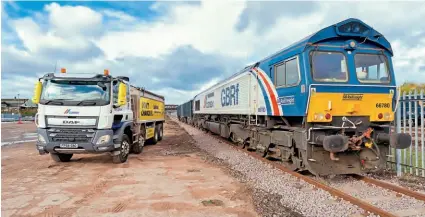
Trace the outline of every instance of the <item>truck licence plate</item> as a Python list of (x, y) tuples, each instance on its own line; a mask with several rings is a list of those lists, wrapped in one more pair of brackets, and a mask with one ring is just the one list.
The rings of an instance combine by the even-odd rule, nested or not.
[(60, 144), (60, 148), (78, 148), (78, 144)]

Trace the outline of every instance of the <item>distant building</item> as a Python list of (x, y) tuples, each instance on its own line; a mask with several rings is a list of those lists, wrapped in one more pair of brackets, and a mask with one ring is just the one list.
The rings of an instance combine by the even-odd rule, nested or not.
[(13, 99), (1, 99), (1, 109), (2, 113), (18, 113), (20, 109), (22, 113), (22, 111), (36, 110), (38, 106), (36, 104), (32, 103), (32, 101), (28, 99), (15, 99), (11, 98)]
[(169, 104), (167, 105), (165, 105), (165, 110), (168, 111), (175, 111), (177, 109), (177, 105)]

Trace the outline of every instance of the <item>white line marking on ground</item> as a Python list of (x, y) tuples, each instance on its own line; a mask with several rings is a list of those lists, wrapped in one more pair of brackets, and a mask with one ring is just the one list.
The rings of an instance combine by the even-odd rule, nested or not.
[(25, 140), (17, 141), (7, 142), (3, 142), (2, 141), (1, 146), (10, 145), (21, 143), (35, 142), (38, 140), (36, 139), (32, 140)]

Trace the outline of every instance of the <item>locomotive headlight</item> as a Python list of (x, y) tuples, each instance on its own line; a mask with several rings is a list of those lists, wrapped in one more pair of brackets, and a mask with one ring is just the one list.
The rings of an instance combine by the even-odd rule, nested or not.
[(324, 119), (324, 115), (321, 113), (315, 113), (314, 116), (314, 120), (323, 120)]
[(349, 44), (351, 48), (355, 48), (356, 44), (354, 41), (351, 41)]
[(387, 112), (385, 113), (384, 114), (384, 119), (389, 120), (391, 118), (391, 114)]

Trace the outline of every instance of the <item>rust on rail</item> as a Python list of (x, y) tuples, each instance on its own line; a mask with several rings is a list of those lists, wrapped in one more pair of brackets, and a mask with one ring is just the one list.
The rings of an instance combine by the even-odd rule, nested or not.
[(420, 200), (425, 201), (425, 194), (413, 191), (409, 189), (398, 186), (391, 184), (378, 180), (371, 178), (359, 175), (353, 175), (353, 177), (357, 179), (386, 189), (403, 194), (414, 198)]
[(259, 156), (253, 152), (249, 152), (243, 149), (239, 149), (252, 156), (266, 163), (268, 163), (281, 170), (307, 182), (328, 192), (332, 195), (343, 199), (367, 211), (378, 215), (382, 217), (396, 217), (396, 215), (390, 213), (377, 207), (371, 205), (363, 201), (334, 188), (330, 187), (315, 180), (293, 171), (289, 169), (284, 166), (274, 162), (271, 162)]
[(280, 164), (270, 161), (260, 156), (254, 152), (250, 152), (246, 150), (239, 146), (236, 146), (230, 142), (221, 137), (214, 134), (210, 134), (221, 141), (227, 143), (231, 147), (238, 150), (243, 152), (267, 164), (269, 164), (280, 170), (296, 177), (305, 181), (306, 182), (324, 190), (328, 192), (332, 195), (343, 199), (371, 213), (373, 213), (382, 217), (398, 217), (393, 214), (381, 209), (361, 200), (354, 197), (339, 190), (326, 185), (319, 182), (315, 180), (301, 174), (293, 171)]

